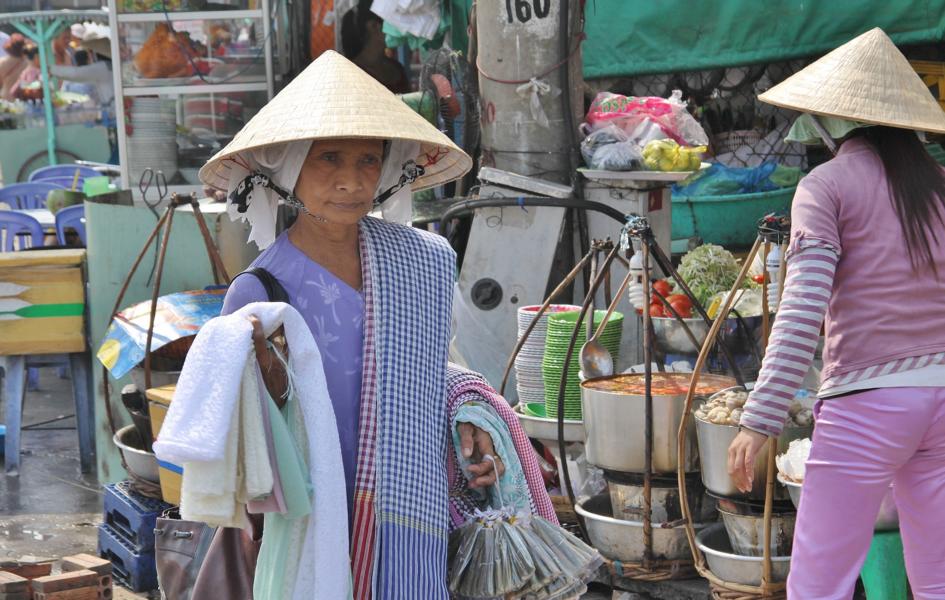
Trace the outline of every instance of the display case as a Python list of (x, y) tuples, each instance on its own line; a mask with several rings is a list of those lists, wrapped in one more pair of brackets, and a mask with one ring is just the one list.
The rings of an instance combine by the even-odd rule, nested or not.
[[(231, 0), (226, 4), (201, 0), (109, 0), (111, 38), (115, 84), (119, 150), (123, 187), (132, 189), (139, 200), (143, 197), (138, 185), (147, 169), (162, 172), (168, 184), (168, 194), (202, 191), (197, 175), (198, 168), (229, 141), (274, 93), (274, 11), (278, 11), (282, 0)], [(159, 198), (154, 186), (145, 199), (152, 204)]]

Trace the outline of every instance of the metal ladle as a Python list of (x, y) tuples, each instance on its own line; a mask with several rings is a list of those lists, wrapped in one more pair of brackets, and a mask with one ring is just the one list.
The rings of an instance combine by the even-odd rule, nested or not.
[(581, 368), (585, 378), (593, 378), (613, 375), (614, 370), (613, 357), (609, 351), (599, 340), (612, 314), (627, 288), (634, 273), (630, 271), (624, 279), (594, 334), (582, 347), (580, 353)]

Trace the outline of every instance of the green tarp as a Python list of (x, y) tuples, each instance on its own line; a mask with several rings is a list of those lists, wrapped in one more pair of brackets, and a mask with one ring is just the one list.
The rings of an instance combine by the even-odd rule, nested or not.
[(657, 0), (586, 0), (586, 40), (583, 48), (585, 78), (625, 76), (648, 73), (663, 73), (775, 61), (821, 54), (874, 27), (882, 27), (898, 45), (941, 41), (945, 35), (945, 0)]

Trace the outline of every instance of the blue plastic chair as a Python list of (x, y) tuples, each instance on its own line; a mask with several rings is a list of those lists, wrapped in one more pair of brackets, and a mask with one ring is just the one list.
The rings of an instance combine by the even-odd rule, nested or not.
[[(32, 247), (39, 247), (43, 245), (44, 232), (38, 220), (28, 215), (9, 210), (0, 210), (0, 232), (3, 238), (2, 251), (7, 252)], [(15, 240), (19, 240), (20, 244), (15, 244)]]
[(81, 190), (81, 182), (87, 177), (91, 177), (100, 176), (101, 174), (93, 168), (84, 165), (68, 164), (57, 165), (42, 167), (35, 170), (30, 174), (28, 180), (29, 182), (44, 181), (53, 178), (68, 178), (70, 183), (67, 187), (71, 187), (71, 182), (74, 177), (76, 169), (80, 171), (80, 175), (79, 190)]
[(13, 209), (19, 210), (26, 209), (45, 208), (47, 194), (54, 190), (63, 189), (63, 186), (57, 184), (52, 182), (32, 182), (30, 183), (16, 183), (0, 188), (0, 203), (6, 203)]
[(65, 232), (67, 228), (71, 228), (75, 230), (79, 237), (83, 246), (86, 246), (86, 237), (85, 224), (84, 205), (80, 204), (66, 207), (59, 210), (55, 215), (56, 233), (59, 244), (65, 246), (66, 242)]
[[(66, 177), (51, 177), (34, 183), (48, 183), (56, 185), (62, 189), (71, 190), (73, 185), (73, 177)], [(84, 179), (81, 175), (77, 181), (75, 191), (82, 192), (84, 183)]]

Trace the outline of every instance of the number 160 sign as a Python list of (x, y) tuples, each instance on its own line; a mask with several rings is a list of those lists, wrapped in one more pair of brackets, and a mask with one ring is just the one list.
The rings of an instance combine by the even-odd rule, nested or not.
[(550, 4), (551, 0), (506, 0), (507, 15), (509, 23), (518, 22), (525, 23), (529, 21), (534, 17), (538, 19), (542, 19), (548, 17), (550, 10)]

